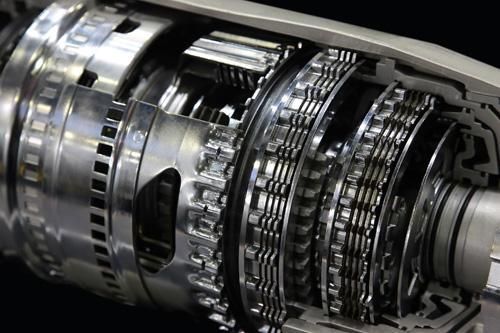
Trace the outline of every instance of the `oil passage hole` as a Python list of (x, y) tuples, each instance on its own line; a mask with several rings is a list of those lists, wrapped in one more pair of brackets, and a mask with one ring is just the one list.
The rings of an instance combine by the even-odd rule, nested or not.
[(128, 18), (127, 18), (119, 24), (114, 30), (115, 32), (125, 34), (129, 33), (135, 30), (141, 25), (140, 22), (135, 21)]

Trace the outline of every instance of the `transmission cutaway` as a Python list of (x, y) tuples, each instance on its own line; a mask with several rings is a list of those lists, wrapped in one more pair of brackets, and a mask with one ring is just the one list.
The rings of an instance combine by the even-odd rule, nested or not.
[(477, 295), (493, 288), (490, 255), (498, 226), (500, 127), (498, 98), (481, 98), (467, 91), (461, 82), (419, 71), (395, 59), (281, 35), (141, 3), (119, 4), (72, 0), (56, 2), (43, 9), (15, 12), (0, 32), (0, 251), (20, 258), (37, 274), (51, 281), (71, 283), (120, 302), (156, 306), (167, 310), (178, 309), (208, 318), (229, 330), (307, 332), (317, 327), (351, 331), (395, 332), (438, 329), (443, 332), (471, 328), (482, 306)]

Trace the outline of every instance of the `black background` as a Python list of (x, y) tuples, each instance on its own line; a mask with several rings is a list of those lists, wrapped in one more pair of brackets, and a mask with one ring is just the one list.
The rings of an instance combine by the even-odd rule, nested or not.
[[(102, 329), (103, 325), (108, 329), (158, 329), (169, 332), (214, 331), (214, 326), (205, 322), (199, 322), (182, 314), (174, 313), (161, 313), (155, 310), (119, 305), (69, 286), (54, 286), (36, 278), (20, 263), (9, 261), (0, 264), (0, 331), (6, 330), (11, 324), (21, 328), (36, 325), (37, 329)], [(375, 1), (367, 3), (360, 1), (328, 1), (305, 0), (301, 1), (257, 1), (370, 28), (433, 42), (500, 68), (498, 25), (498, 12), (477, 2), (456, 1), (445, 8), (437, 8), (438, 3), (427, 5), (415, 1), (411, 2), (401, 1), (397, 4), (390, 5)]]
[(354, 1), (346, 0), (342, 1), (328, 0), (255, 0), (255, 2), (272, 5), (309, 14), (399, 35), (432, 42), (494, 66), (500, 68), (500, 12), (494, 1), (444, 1), (436, 0), (432, 2), (418, 1), (419, 0), (407, 1), (403, 0), (393, 3), (386, 1)]

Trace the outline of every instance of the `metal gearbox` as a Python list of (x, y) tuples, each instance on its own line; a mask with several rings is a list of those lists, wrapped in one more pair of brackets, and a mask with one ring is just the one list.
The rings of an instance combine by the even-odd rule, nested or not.
[(214, 321), (230, 331), (309, 332), (498, 331), (499, 284), (500, 181), (500, 71), (432, 45), (247, 2), (170, 0), (116, 2), (69, 0), (50, 3), (25, 1), (21, 7), (0, 1), (3, 12), (0, 34), (0, 252), (22, 259), (38, 276), (55, 282), (75, 284), (94, 293), (124, 303), (156, 306), (166, 310), (179, 309)]

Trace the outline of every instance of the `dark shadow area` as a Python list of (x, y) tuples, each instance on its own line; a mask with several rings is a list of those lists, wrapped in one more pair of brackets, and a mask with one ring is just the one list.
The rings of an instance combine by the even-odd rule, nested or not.
[(143, 307), (134, 307), (113, 302), (72, 286), (64, 285), (55, 285), (38, 278), (22, 264), (15, 260), (0, 260), (0, 313), (2, 313), (2, 326), (8, 331), (14, 327), (18, 330), (35, 327), (39, 330), (48, 329), (58, 331), (100, 331), (104, 328), (108, 329), (119, 330), (141, 329), (142, 333), (153, 329), (168, 332), (207, 332), (216, 331), (216, 326), (209, 322), (198, 320), (182, 313), (171, 313)]
[(364, 27), (435, 43), (491, 65), (500, 68), (500, 50), (498, 34), (498, 11), (495, 7), (493, 2), (466, 2), (462, 3), (444, 2), (433, 2), (432, 5), (423, 2), (415, 1), (393, 3), (374, 1), (357, 2), (353, 1), (328, 1), (320, 0), (298, 1), (276, 0), (252, 0), (256, 2), (266, 4)]

